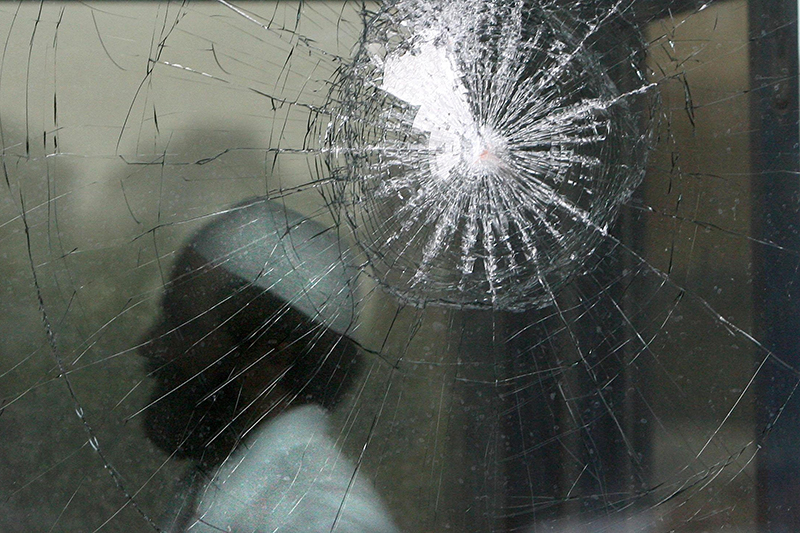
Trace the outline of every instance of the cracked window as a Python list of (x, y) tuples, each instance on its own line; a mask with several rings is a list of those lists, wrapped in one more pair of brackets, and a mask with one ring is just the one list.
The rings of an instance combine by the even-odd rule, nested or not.
[(0, 529), (29, 531), (590, 532), (791, 531), (800, 524), (800, 356), (797, 352), (799, 224), (797, 6), (786, 0), (554, 0), (330, 2), (220, 2), (0, 2), (0, 188), (0, 265), (4, 298), (0, 306)]

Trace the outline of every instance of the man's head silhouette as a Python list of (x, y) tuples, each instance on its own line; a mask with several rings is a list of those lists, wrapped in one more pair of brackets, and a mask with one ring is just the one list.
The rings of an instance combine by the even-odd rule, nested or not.
[(335, 232), (275, 201), (259, 199), (231, 208), (197, 233), (179, 256), (163, 296), (160, 321), (150, 331), (141, 351), (157, 384), (144, 417), (148, 437), (164, 451), (213, 467), (226, 457), (250, 428), (292, 405), (314, 403), (330, 408), (353, 378), (359, 353), (347, 334), (354, 317), (354, 302), (350, 287), (353, 273), (342, 260)]

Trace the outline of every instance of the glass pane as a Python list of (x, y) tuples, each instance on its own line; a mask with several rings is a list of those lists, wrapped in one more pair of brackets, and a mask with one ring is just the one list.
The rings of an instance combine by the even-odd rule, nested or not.
[(0, 529), (32, 531), (492, 531), (551, 532), (791, 531), (800, 521), (796, 388), (800, 377), (795, 335), (798, 222), (797, 6), (782, 0), (519, 0), (398, 0), (383, 2), (279, 2), (0, 3), (0, 132), (3, 179), (0, 201), (0, 260), (5, 298), (0, 306), (0, 430), (2, 445)]

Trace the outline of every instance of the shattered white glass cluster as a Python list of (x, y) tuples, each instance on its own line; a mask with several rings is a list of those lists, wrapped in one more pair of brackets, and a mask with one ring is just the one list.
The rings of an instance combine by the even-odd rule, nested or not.
[(559, 287), (584, 268), (612, 222), (618, 208), (643, 178), (648, 124), (640, 115), (640, 97), (649, 91), (642, 75), (637, 89), (623, 94), (607, 74), (593, 45), (593, 33), (604, 21), (580, 25), (572, 21), (567, 11), (548, 2), (454, 0), (444, 3), (427, 0), (399, 0), (386, 3), (367, 23), (366, 33), (350, 64), (341, 68), (331, 96), (334, 112), (326, 136), (332, 174), (338, 186), (338, 199), (369, 262), (369, 272), (389, 290), (412, 303), (522, 309), (548, 304)]

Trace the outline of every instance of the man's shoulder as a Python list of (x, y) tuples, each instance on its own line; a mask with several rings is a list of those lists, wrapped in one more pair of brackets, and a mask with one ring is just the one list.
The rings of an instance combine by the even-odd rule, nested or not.
[(307, 532), (328, 530), (338, 521), (343, 531), (364, 532), (392, 532), (396, 530), (378, 495), (368, 483), (357, 478), (355, 465), (342, 454), (329, 434), (328, 412), (317, 406), (304, 406), (290, 409), (261, 426), (234, 455), (223, 464), (205, 495), (200, 510), (205, 522), (232, 528), (231, 531), (258, 530), (265, 527)]

